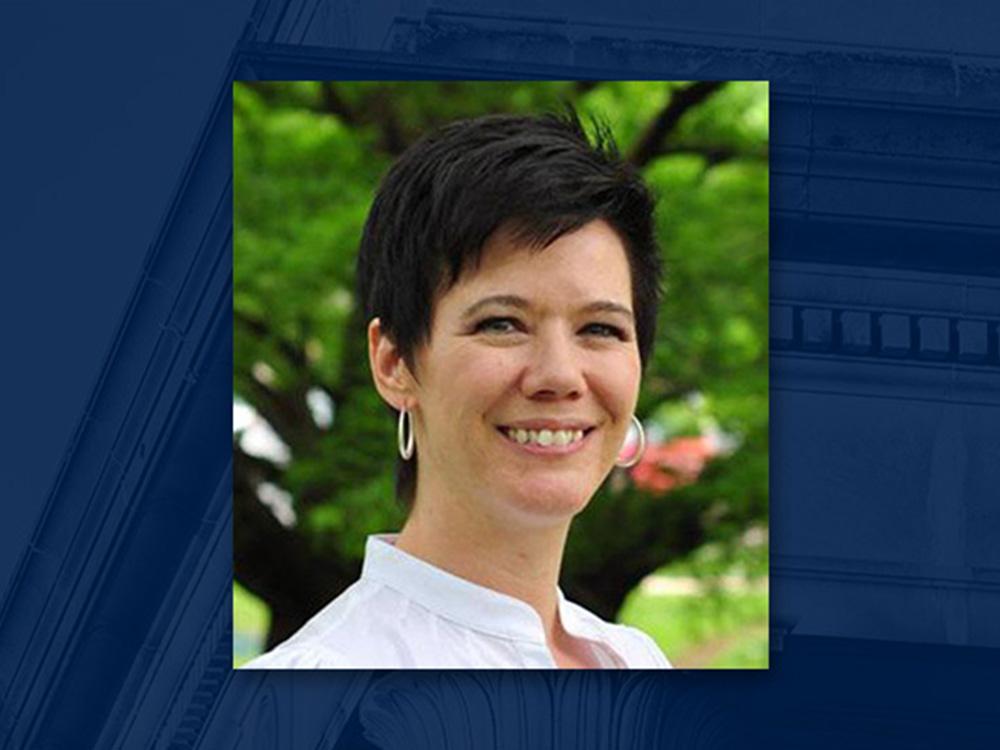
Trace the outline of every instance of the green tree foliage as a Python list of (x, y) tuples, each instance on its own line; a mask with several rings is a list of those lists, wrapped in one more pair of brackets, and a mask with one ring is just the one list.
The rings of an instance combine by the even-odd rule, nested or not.
[[(707, 423), (735, 438), (736, 450), (710, 464), (698, 481), (662, 494), (643, 489), (618, 469), (573, 525), (562, 584), (568, 596), (612, 618), (628, 592), (644, 575), (707, 541), (729, 543), (767, 517), (767, 89), (763, 83), (615, 82), (353, 82), (295, 82), (234, 85), (234, 399), (251, 406), (287, 448), (287, 455), (250, 449), (241, 432), (234, 433), (235, 570), (237, 579), (272, 607), (271, 644), (282, 639), (359, 575), (365, 535), (399, 528), (405, 517), (393, 498), (395, 427), (370, 383), (365, 346), (365, 326), (353, 297), (353, 269), (360, 232), (378, 180), (396, 156), (428, 129), (453, 119), (489, 113), (558, 111), (567, 103), (610, 124), (623, 155), (639, 166), (658, 197), (658, 229), (665, 256), (666, 280), (656, 351), (645, 375), (638, 412), (656, 439), (703, 432)], [(275, 492), (290, 499), (295, 521), (273, 510)], [(317, 402), (331, 406), (327, 416), (316, 410)]]

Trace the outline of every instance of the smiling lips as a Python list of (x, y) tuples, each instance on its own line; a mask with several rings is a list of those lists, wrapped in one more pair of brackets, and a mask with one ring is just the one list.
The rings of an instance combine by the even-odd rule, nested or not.
[(497, 428), (510, 442), (533, 453), (556, 454), (562, 454), (574, 452), (581, 447), (585, 439), (594, 428), (581, 424), (539, 425), (526, 425), (504, 426)]

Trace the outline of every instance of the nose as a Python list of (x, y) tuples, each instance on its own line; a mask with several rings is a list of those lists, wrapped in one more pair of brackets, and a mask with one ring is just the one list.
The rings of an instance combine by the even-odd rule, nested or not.
[(546, 399), (579, 398), (587, 389), (582, 356), (571, 332), (556, 330), (549, 330), (539, 334), (531, 347), (530, 356), (522, 381), (522, 390), (527, 397)]

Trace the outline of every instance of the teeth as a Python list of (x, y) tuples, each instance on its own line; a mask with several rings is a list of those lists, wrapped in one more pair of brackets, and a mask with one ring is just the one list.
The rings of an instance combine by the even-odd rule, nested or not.
[(551, 446), (565, 446), (583, 439), (584, 430), (553, 430), (545, 429), (539, 430), (507, 429), (506, 433), (510, 439), (522, 445), (529, 443), (546, 447)]

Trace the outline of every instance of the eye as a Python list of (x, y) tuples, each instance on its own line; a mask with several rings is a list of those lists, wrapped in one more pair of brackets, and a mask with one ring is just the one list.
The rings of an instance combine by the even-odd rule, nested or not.
[(498, 334), (514, 333), (522, 329), (520, 322), (513, 318), (507, 317), (491, 317), (483, 320), (476, 324), (474, 331), (478, 332)]
[(604, 323), (590, 323), (584, 327), (583, 332), (589, 335), (594, 335), (604, 338), (616, 338), (623, 341), (627, 340), (627, 336), (624, 330), (620, 327)]

